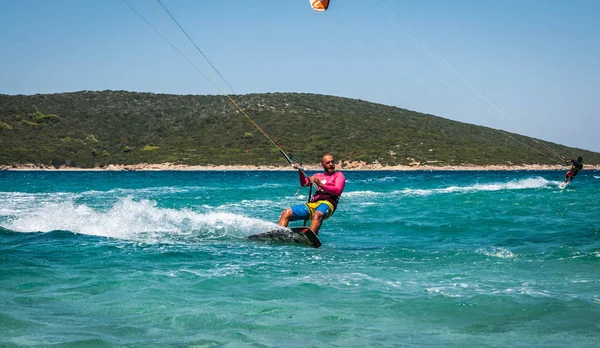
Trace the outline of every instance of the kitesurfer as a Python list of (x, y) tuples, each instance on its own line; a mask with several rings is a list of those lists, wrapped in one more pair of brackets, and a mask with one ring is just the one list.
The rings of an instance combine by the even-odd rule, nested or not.
[(293, 206), (284, 210), (283, 211), (279, 220), (278, 225), (285, 227), (288, 226), (289, 221), (306, 220), (311, 220), (310, 229), (316, 234), (318, 234), (322, 221), (331, 217), (336, 208), (345, 185), (345, 178), (343, 174), (335, 169), (335, 163), (332, 155), (328, 154), (323, 156), (321, 165), (324, 169), (324, 173), (318, 173), (308, 178), (303, 171), (299, 169), (299, 177), (300, 185), (304, 187), (312, 184), (316, 185), (317, 189), (315, 193), (308, 203)]
[(566, 162), (572, 164), (570, 169), (566, 174), (564, 179), (564, 183), (567, 183), (568, 179), (571, 182), (573, 179), (583, 167), (582, 158), (580, 155), (576, 160), (567, 160)]

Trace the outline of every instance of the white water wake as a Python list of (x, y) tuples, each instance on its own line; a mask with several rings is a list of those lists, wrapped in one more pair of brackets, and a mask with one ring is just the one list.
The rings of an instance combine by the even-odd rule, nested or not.
[(206, 240), (227, 237), (243, 237), (249, 234), (274, 228), (274, 223), (233, 213), (223, 212), (215, 212), (201, 213), (188, 209), (180, 210), (158, 207), (154, 201), (146, 200), (137, 201), (128, 196), (119, 200), (107, 210), (100, 210), (92, 208), (84, 204), (75, 204), (70, 201), (54, 203), (46, 203), (34, 209), (23, 212), (2, 224), (4, 228), (19, 232), (46, 232), (61, 230), (82, 234), (148, 242), (175, 243), (182, 240), (197, 239)]
[(412, 188), (408, 187), (400, 190), (395, 190), (391, 192), (359, 191), (348, 192), (343, 195), (344, 198), (372, 197), (383, 196), (396, 196), (400, 195), (411, 196), (423, 196), (439, 194), (466, 193), (470, 193), (486, 191), (520, 190), (527, 189), (557, 188), (561, 181), (551, 181), (547, 180), (542, 177), (535, 177), (533, 178), (527, 178), (519, 180), (514, 180), (506, 182), (497, 182), (480, 184), (480, 183), (462, 186), (458, 185), (454, 185), (446, 187), (422, 189)]
[(452, 186), (444, 188), (426, 189), (412, 189), (408, 188), (401, 191), (403, 193), (415, 195), (425, 195), (451, 193), (466, 193), (484, 191), (520, 190), (525, 189), (534, 189), (554, 187), (558, 186), (561, 183), (557, 181), (549, 181), (541, 177), (537, 177), (533, 178), (528, 178), (519, 180), (515, 180), (507, 182), (503, 182), (480, 184), (476, 184), (464, 186)]

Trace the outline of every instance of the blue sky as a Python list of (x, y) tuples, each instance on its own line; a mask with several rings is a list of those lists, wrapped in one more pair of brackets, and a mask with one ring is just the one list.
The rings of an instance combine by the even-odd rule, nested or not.
[[(483, 1), (473, 0), (411, 0), (332, 0), (328, 12), (318, 13), (311, 10), (307, 0), (253, 1), (161, 0), (164, 4), (234, 89), (230, 90), (166, 14), (155, 0), (126, 0), (193, 63), (209, 72), (216, 84), (227, 93), (302, 92), (342, 96), (402, 107), (459, 121), (501, 129), (589, 150), (600, 151), (600, 20), (600, 1), (524, 0)], [(121, 0), (0, 0), (0, 94), (57, 93), (84, 90), (122, 90), (180, 94), (221, 94), (219, 90), (184, 59)]]

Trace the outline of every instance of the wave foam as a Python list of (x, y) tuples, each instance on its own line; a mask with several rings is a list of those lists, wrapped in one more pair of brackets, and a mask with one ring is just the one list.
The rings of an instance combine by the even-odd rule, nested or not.
[(356, 191), (346, 192), (342, 194), (342, 197), (348, 198), (363, 197), (372, 197), (377, 196), (382, 194), (382, 193), (370, 191), (366, 190), (368, 191)]
[(500, 247), (493, 247), (489, 249), (487, 249), (481, 248), (477, 250), (476, 249), (476, 253), (483, 254), (487, 256), (502, 258), (513, 258), (516, 256), (510, 250)]
[(242, 237), (254, 232), (270, 229), (276, 227), (274, 223), (226, 212), (211, 212), (203, 214), (187, 209), (179, 210), (157, 207), (155, 201), (145, 200), (136, 201), (128, 197), (121, 199), (106, 211), (96, 210), (84, 204), (78, 206), (72, 202), (47, 203), (30, 212), (24, 213), (8, 222), (4, 227), (19, 232), (46, 232), (58, 230), (63, 230), (83, 234), (149, 242), (174, 243), (180, 241), (216, 239), (224, 237)]
[(534, 178), (529, 178), (501, 183), (476, 184), (467, 186), (452, 186), (444, 188), (426, 189), (413, 189), (407, 188), (400, 191), (396, 191), (396, 193), (411, 195), (417, 195), (421, 196), (434, 194), (455, 193), (465, 193), (481, 191), (495, 191), (508, 190), (529, 189), (544, 188), (556, 186), (560, 183), (559, 182), (549, 181), (541, 177)]

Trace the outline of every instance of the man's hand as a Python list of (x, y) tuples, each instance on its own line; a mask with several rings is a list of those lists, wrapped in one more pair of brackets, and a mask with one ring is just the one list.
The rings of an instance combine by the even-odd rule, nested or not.
[(321, 188), (322, 184), (319, 178), (315, 176), (311, 176), (313, 177), (310, 177), (310, 181), (314, 183)]

